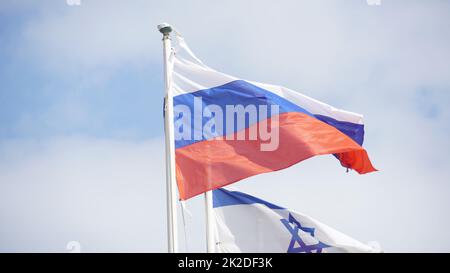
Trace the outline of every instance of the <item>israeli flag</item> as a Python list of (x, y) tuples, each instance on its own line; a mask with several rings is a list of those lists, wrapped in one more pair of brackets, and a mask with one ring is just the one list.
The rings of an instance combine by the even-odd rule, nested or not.
[(213, 203), (215, 220), (216, 252), (277, 252), (300, 253), (361, 252), (368, 253), (381, 251), (360, 242), (306, 215), (286, 209), (242, 192), (222, 188), (213, 191)]

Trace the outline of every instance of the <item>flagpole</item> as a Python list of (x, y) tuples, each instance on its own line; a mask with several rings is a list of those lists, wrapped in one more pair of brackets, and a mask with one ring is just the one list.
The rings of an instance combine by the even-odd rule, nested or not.
[(213, 208), (212, 191), (208, 191), (204, 193), (205, 201), (205, 206), (206, 228), (206, 232), (207, 252), (210, 253), (214, 253), (215, 251), (215, 242), (214, 229)]
[(167, 216), (168, 251), (170, 253), (174, 253), (178, 252), (177, 214), (177, 196), (176, 191), (177, 187), (176, 183), (174, 151), (175, 153), (173, 118), (173, 98), (170, 84), (169, 63), (169, 59), (171, 51), (171, 47), (170, 32), (172, 31), (172, 27), (165, 23), (158, 25), (158, 29), (163, 35), (164, 72), (165, 94), (164, 116), (165, 128), (165, 142), (166, 164), (166, 182)]

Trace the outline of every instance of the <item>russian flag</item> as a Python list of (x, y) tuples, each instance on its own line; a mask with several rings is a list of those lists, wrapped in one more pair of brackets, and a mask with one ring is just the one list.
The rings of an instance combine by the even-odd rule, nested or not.
[[(180, 36), (170, 59), (171, 73), (171, 87), (173, 92), (175, 132), (176, 174), (180, 198), (184, 200), (210, 190), (216, 189), (254, 175), (283, 169), (316, 155), (333, 154), (344, 167), (354, 170), (361, 174), (377, 171), (372, 165), (366, 151), (362, 146), (364, 138), (364, 127), (362, 115), (341, 110), (292, 90), (279, 86), (244, 80), (219, 72), (207, 66), (194, 55)], [(228, 114), (231, 105), (244, 111), (245, 122), (236, 122), (230, 125), (228, 121), (240, 113)], [(273, 149), (261, 149), (269, 145), (272, 140), (277, 146)], [(272, 129), (264, 135), (261, 129), (268, 126)], [(276, 131), (276, 140), (266, 138)], [(205, 127), (212, 129), (205, 133)]]

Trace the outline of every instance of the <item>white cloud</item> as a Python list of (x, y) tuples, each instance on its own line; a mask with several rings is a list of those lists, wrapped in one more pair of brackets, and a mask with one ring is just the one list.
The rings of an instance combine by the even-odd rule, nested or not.
[(53, 1), (43, 3), (41, 13), (23, 29), (24, 51), (31, 51), (33, 56), (41, 56), (37, 59), (51, 68), (62, 69), (91, 69), (99, 66), (104, 69), (109, 66), (114, 68), (119, 64), (125, 62), (137, 62), (148, 61), (153, 48), (151, 41), (150, 29), (155, 28), (147, 25), (148, 21), (144, 11), (149, 2), (145, 1), (132, 2), (104, 1), (86, 1), (80, 6), (59, 5)]
[[(2, 221), (0, 240), (0, 251), (50, 251), (65, 252), (67, 243), (71, 241), (79, 241), (84, 252), (109, 251), (166, 251), (165, 232), (165, 188), (163, 150), (163, 144), (161, 138), (137, 143), (78, 137), (70, 137), (43, 141), (35, 140), (15, 140), (2, 142), (0, 148), (0, 213)], [(201, 234), (193, 234), (196, 239), (190, 249), (201, 251), (203, 246)], [(203, 226), (198, 218), (187, 228), (201, 230)]]

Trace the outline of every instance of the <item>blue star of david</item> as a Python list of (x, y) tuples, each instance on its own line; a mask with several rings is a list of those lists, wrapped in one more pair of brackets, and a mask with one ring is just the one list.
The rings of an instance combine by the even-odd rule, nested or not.
[[(298, 233), (300, 229), (301, 230), (306, 233), (309, 233), (311, 237), (314, 237), (315, 228), (304, 227), (289, 213), (288, 219), (282, 219), (280, 220), (288, 230), (292, 236), (287, 252), (290, 253), (321, 253), (323, 248), (331, 247), (319, 241), (318, 243), (311, 245), (307, 245), (301, 238)], [(295, 247), (295, 243), (298, 243), (299, 247)], [(294, 224), (293, 228), (290, 224)]]

